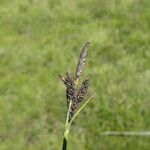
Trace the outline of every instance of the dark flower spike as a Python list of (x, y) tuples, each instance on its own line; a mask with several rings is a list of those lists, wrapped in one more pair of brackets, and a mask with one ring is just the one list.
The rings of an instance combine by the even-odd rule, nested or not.
[(91, 42), (87, 42), (83, 48), (80, 54), (80, 56), (76, 70), (76, 81), (79, 80), (83, 72), (85, 66), (87, 55), (88, 54), (87, 51), (89, 47), (90, 43)]
[(78, 64), (76, 69), (75, 80), (73, 76), (71, 76), (67, 71), (65, 75), (66, 76), (59, 75), (59, 77), (66, 87), (66, 91), (67, 105), (69, 106), (70, 101), (71, 103), (71, 105), (69, 113), (69, 122), (71, 119), (78, 109), (80, 105), (80, 104), (84, 99), (88, 89), (89, 85), (89, 77), (88, 77), (83, 81), (81, 86), (79, 90), (78, 91), (76, 87), (77, 85), (79, 80), (83, 72), (85, 66), (87, 55), (87, 51), (89, 47), (90, 43), (91, 42), (87, 42), (83, 48), (81, 52)]
[(87, 77), (82, 83), (81, 87), (78, 92), (77, 95), (77, 99), (78, 103), (82, 102), (84, 100), (85, 96), (87, 93), (87, 91), (89, 87), (89, 77)]
[[(91, 42), (87, 42), (83, 48), (80, 54), (80, 55), (75, 75), (72, 75), (66, 72), (67, 73), (63, 76), (64, 75), (58, 75), (60, 79), (64, 84), (66, 88), (66, 95), (68, 110), (66, 120), (65, 130), (64, 135), (63, 146), (63, 150), (66, 150), (67, 144), (67, 137), (69, 133), (70, 129), (70, 126), (74, 119), (90, 100), (92, 97), (85, 101), (84, 100), (88, 90), (89, 86), (89, 77), (88, 77), (81, 83), (81, 87), (79, 89), (78, 84), (78, 83), (80, 80), (81, 76), (83, 73), (87, 57), (88, 51), (87, 53), (90, 43)], [(82, 106), (81, 104), (82, 102)]]
[(69, 121), (70, 121), (78, 109), (80, 105), (80, 103), (84, 100), (85, 96), (87, 93), (87, 92), (89, 85), (89, 77), (87, 77), (82, 83), (81, 87), (76, 94), (76, 96), (74, 100), (73, 99), (69, 114)]
[(76, 91), (75, 84), (72, 77), (71, 77), (69, 73), (66, 73), (66, 77), (65, 82), (66, 80), (65, 84), (67, 89), (66, 90), (67, 103), (68, 105), (70, 101), (73, 101), (71, 102), (76, 101)]
[(75, 84), (73, 80), (73, 79), (70, 74), (66, 72), (66, 76), (65, 77), (61, 75), (59, 75), (59, 78), (62, 80), (66, 87), (66, 93), (67, 103), (69, 106), (69, 102), (72, 101), (76, 101), (76, 91)]

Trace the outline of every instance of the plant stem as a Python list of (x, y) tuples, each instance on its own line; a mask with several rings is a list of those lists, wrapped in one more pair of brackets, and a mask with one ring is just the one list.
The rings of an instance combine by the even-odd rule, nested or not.
[(69, 114), (72, 102), (70, 101), (68, 110), (66, 120), (65, 129), (64, 134), (63, 143), (62, 150), (67, 150), (67, 139), (69, 131), (68, 128), (69, 118)]
[(63, 143), (62, 150), (67, 150), (67, 140), (64, 136)]
[(70, 100), (69, 105), (69, 106), (66, 118), (65, 131), (67, 127), (69, 122), (69, 114), (72, 103)]
[(80, 107), (74, 115), (70, 122), (68, 121), (69, 119), (69, 114), (72, 102), (71, 104), (71, 101), (70, 101), (68, 110), (66, 120), (65, 130), (64, 135), (63, 143), (62, 150), (67, 150), (67, 141), (68, 135), (70, 131), (70, 127), (72, 123), (81, 110), (85, 107), (88, 102), (92, 99), (94, 95), (93, 95)]

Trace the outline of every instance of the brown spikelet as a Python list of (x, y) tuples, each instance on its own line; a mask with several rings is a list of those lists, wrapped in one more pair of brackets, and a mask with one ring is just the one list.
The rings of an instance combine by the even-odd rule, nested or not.
[(76, 70), (76, 80), (78, 80), (81, 76), (83, 72), (86, 61), (87, 55), (87, 51), (89, 47), (90, 43), (91, 42), (87, 42), (83, 48), (81, 52), (80, 56)]
[(60, 79), (62, 80), (66, 87), (66, 93), (67, 103), (68, 105), (70, 101), (72, 101), (70, 100), (75, 101), (76, 97), (76, 91), (75, 84), (73, 80), (73, 79), (70, 74), (66, 72), (66, 76), (65, 77), (61, 75), (59, 75)]
[(76, 95), (76, 99), (73, 100), (75, 101), (72, 101), (71, 110), (70, 108), (69, 116), (69, 120), (71, 120), (71, 119), (78, 109), (80, 104), (84, 99), (88, 89), (89, 85), (89, 77), (86, 78), (88, 79), (85, 79), (82, 83), (81, 87), (78, 91)]
[(69, 105), (69, 101), (72, 101), (70, 100), (75, 101), (76, 97), (76, 91), (75, 84), (72, 77), (68, 74), (70, 73), (66, 73), (66, 80), (65, 78), (66, 84), (66, 88), (67, 86), (66, 92), (67, 102)]
[(89, 77), (86, 78), (88, 79), (85, 79), (82, 83), (81, 87), (78, 92), (77, 95), (77, 99), (78, 103), (79, 103), (84, 100), (86, 94), (89, 86)]
[(72, 103), (69, 114), (69, 121), (70, 121), (78, 109), (79, 105), (79, 102), (78, 104), (77, 100), (73, 101), (72, 102)]

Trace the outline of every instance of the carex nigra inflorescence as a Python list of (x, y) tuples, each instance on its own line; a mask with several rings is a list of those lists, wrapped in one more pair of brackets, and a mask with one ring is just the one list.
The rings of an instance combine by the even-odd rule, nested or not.
[(84, 80), (83, 81), (80, 88), (78, 90), (77, 86), (78, 82), (79, 81), (84, 69), (86, 61), (87, 55), (87, 51), (89, 47), (90, 42), (87, 42), (83, 48), (81, 52), (80, 56), (76, 70), (75, 77), (68, 73), (65, 74), (65, 76), (59, 75), (59, 77), (63, 82), (66, 87), (66, 95), (68, 107), (71, 101), (71, 105), (69, 113), (69, 120), (67, 121), (70, 121), (80, 106), (80, 104), (83, 100), (84, 101), (85, 96), (87, 93), (87, 92), (89, 85), (89, 77), (88, 77)]

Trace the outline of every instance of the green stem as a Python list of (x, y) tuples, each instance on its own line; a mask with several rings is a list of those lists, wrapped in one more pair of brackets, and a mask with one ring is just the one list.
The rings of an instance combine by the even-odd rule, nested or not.
[(65, 131), (67, 127), (69, 122), (69, 115), (72, 103), (70, 100), (69, 105), (69, 106), (66, 118)]
[(68, 135), (70, 131), (70, 127), (72, 123), (76, 117), (80, 112), (86, 105), (93, 97), (95, 95), (93, 95), (79, 108), (72, 118), (70, 122), (69, 121), (69, 114), (72, 102), (70, 101), (68, 110), (66, 120), (65, 130), (64, 135), (63, 143), (62, 150), (67, 150), (67, 141)]
[(63, 143), (62, 150), (67, 150), (67, 140), (64, 136)]
[(65, 127), (64, 136), (63, 143), (62, 150), (67, 150), (67, 141), (68, 133), (69, 133), (68, 130), (67, 126), (68, 128), (69, 118), (69, 114), (72, 102), (70, 101), (68, 110), (66, 120)]

